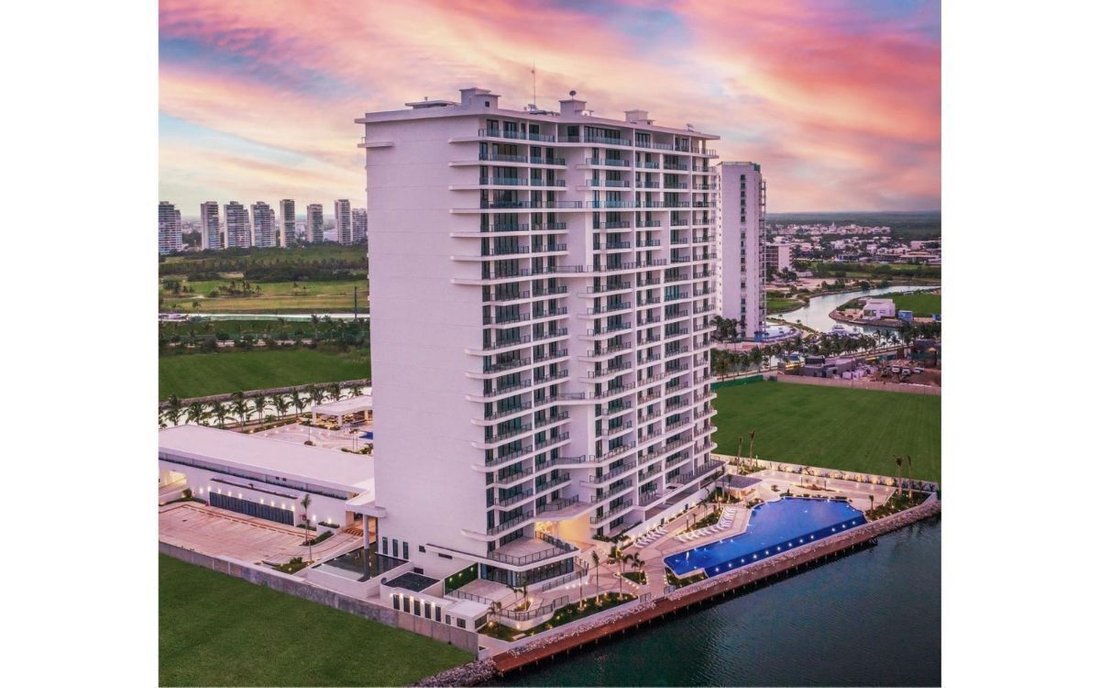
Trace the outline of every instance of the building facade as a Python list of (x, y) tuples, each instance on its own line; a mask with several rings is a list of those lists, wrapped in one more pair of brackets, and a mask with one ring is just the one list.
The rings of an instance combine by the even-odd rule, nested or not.
[(357, 208), (352, 211), (352, 242), (355, 244), (366, 244), (368, 224), (366, 209)]
[(350, 201), (346, 199), (339, 199), (334, 202), (334, 214), (337, 237), (338, 242), (343, 245), (351, 245), (353, 241), (352, 236), (352, 226)]
[(277, 233), (274, 209), (264, 202), (257, 202), (251, 206), (253, 227), (254, 245), (260, 248), (277, 247), (276, 233)]
[(287, 247), (297, 244), (296, 227), (295, 201), (292, 199), (282, 199), (280, 202), (280, 209), (281, 229), (279, 245)]
[(645, 111), (631, 110), (623, 121), (594, 117), (581, 99), (562, 100), (559, 111), (501, 109), (496, 94), (474, 88), (461, 90), (461, 101), (415, 101), (408, 109), (364, 115), (368, 202), (371, 214), (371, 338), (375, 408), (376, 502), (382, 553), (407, 550), (417, 565), (444, 575), (459, 565), (477, 564), (480, 577), (511, 584), (574, 575), (577, 546), (671, 515), (705, 492), (723, 465), (712, 457), (711, 335), (715, 313), (716, 207), (708, 133), (655, 125)]
[(324, 241), (323, 209), (321, 204), (310, 204), (307, 206), (305, 234), (308, 242), (318, 244)]
[(232, 201), (225, 205), (226, 240), (225, 244), (226, 248), (249, 248), (253, 245), (251, 228), (248, 211), (242, 204)]
[(766, 275), (792, 269), (791, 252), (793, 247), (789, 244), (781, 243), (767, 243), (765, 246), (765, 269)]
[(203, 249), (218, 250), (224, 248), (224, 244), (222, 240), (218, 205), (216, 201), (208, 201), (200, 204), (200, 229)]
[(759, 164), (748, 162), (723, 162), (717, 166), (717, 211), (720, 260), (717, 269), (718, 309), (722, 317), (736, 321), (739, 337), (760, 341), (766, 332), (765, 280), (766, 276), (764, 265), (766, 188)]
[(180, 214), (173, 204), (166, 202), (160, 202), (158, 208), (158, 252), (162, 255), (182, 250), (182, 226)]

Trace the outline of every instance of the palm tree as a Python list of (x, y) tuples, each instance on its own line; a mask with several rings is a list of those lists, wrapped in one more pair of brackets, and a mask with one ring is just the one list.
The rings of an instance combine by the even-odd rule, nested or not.
[(756, 430), (752, 429), (749, 434), (750, 441), (749, 448), (749, 455), (753, 460), (753, 464), (755, 467), (755, 462), (754, 447)]
[(279, 418), (281, 418), (285, 416), (288, 409), (288, 403), (284, 395), (280, 394), (273, 395), (273, 405), (278, 414)]
[(619, 594), (621, 599), (622, 595), (623, 567), (625, 562), (624, 557), (617, 547), (613, 547), (607, 560), (610, 564), (614, 565), (617, 564), (619, 568)]
[(312, 563), (312, 545), (313, 539), (310, 537), (308, 511), (312, 501), (310, 496), (307, 492), (301, 500), (301, 504), (303, 509), (301, 517), (306, 534), (309, 548), (309, 559)]
[(341, 392), (341, 388), (339, 383), (335, 382), (328, 385), (327, 390), (330, 400), (334, 401), (339, 400)]
[(238, 417), (238, 427), (243, 426), (246, 421), (249, 414), (249, 409), (242, 391), (237, 391), (232, 394), (232, 408)]
[(182, 412), (181, 402), (177, 396), (173, 394), (168, 397), (167, 403), (166, 416), (174, 425), (178, 425), (180, 416)]
[(305, 401), (299, 388), (295, 387), (291, 393), (291, 402), (297, 411), (300, 416), (305, 405)]
[(599, 595), (599, 570), (600, 558), (597, 550), (593, 549), (591, 553), (591, 558), (596, 576), (596, 580), (595, 584), (596, 588), (596, 598), (598, 603)]
[(903, 460), (901, 456), (895, 456), (895, 462), (897, 466), (897, 474), (898, 478), (896, 482), (900, 492), (901, 480), (901, 472), (902, 468)]
[(362, 386), (357, 383), (351, 384), (351, 390), (352, 396), (362, 396)]
[(217, 418), (219, 427), (224, 427), (225, 420), (228, 415), (229, 411), (228, 407), (223, 402), (215, 402), (211, 405), (213, 415)]
[(259, 394), (251, 398), (252, 404), (252, 411), (256, 414), (258, 419), (262, 420), (264, 411), (268, 405), (268, 401), (266, 396), (262, 394)]
[(909, 500), (912, 500), (912, 460), (911, 455), (906, 455), (906, 459), (908, 464), (908, 496)]
[(870, 508), (869, 512), (874, 510), (874, 495), (873, 493), (869, 495), (870, 501)]
[(324, 390), (316, 385), (310, 385), (307, 389), (307, 393), (314, 404), (319, 404), (323, 402), (324, 398)]
[(640, 573), (644, 567), (645, 563), (640, 557), (638, 553), (634, 553), (627, 556), (631, 567), (636, 573)]
[(186, 415), (189, 422), (196, 424), (200, 424), (208, 416), (204, 403), (195, 401), (189, 404), (186, 411)]

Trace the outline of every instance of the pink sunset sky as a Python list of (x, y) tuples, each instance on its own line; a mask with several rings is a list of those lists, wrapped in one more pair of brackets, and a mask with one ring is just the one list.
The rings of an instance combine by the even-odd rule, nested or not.
[(477, 85), (501, 94), (501, 106), (519, 109), (531, 100), (531, 65), (537, 65), (538, 105), (552, 109), (573, 88), (599, 116), (621, 118), (624, 109), (647, 109), (658, 124), (694, 127), (723, 137), (715, 145), (723, 159), (761, 162), (768, 181), (769, 211), (935, 210), (940, 207), (940, 10), (939, 2), (852, 0), (739, 2), (712, 0), (653, 1), (411, 0), (160, 0), (160, 199), (175, 203), (185, 216), (195, 216), (202, 200), (276, 203), (281, 198), (297, 199), (301, 215), (307, 202), (321, 202), (329, 213), (334, 198), (351, 198), (353, 206), (365, 206), (362, 150), (355, 148), (363, 129), (352, 121), (366, 111), (394, 109), (422, 97), (455, 99), (459, 88)]

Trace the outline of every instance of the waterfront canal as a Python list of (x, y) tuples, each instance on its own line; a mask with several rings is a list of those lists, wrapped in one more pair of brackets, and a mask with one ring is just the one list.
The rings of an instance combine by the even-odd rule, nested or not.
[(622, 686), (717, 685), (797, 685), (816, 686), (897, 685), (924, 686), (941, 684), (941, 651), (940, 574), (941, 518), (937, 516), (881, 537), (876, 546), (833, 561), (752, 592), (696, 612), (691, 612), (604, 644), (553, 660), (545, 667), (512, 676), (498, 685)]
[[(838, 323), (829, 317), (829, 313), (853, 298), (877, 296), (885, 294), (939, 289), (939, 286), (925, 286), (902, 285), (861, 291), (857, 290), (813, 297), (809, 301), (807, 306), (790, 312), (768, 316), (790, 323), (798, 323), (821, 332), (828, 332)], [(846, 329), (871, 333), (877, 330), (894, 331), (889, 329), (852, 325), (845, 325)]]

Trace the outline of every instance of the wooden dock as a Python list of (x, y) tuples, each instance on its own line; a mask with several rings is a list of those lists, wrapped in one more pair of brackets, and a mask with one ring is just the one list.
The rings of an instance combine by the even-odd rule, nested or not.
[(940, 513), (940, 504), (934, 495), (922, 504), (907, 511), (884, 518), (787, 553), (761, 561), (670, 593), (651, 605), (641, 604), (638, 611), (576, 631), (567, 630), (555, 637), (537, 641), (529, 649), (523, 648), (517, 653), (507, 652), (496, 655), (492, 659), (498, 673), (504, 675), (586, 646), (619, 636), (672, 615), (717, 601), (788, 576), (827, 560), (870, 546), (878, 536)]

